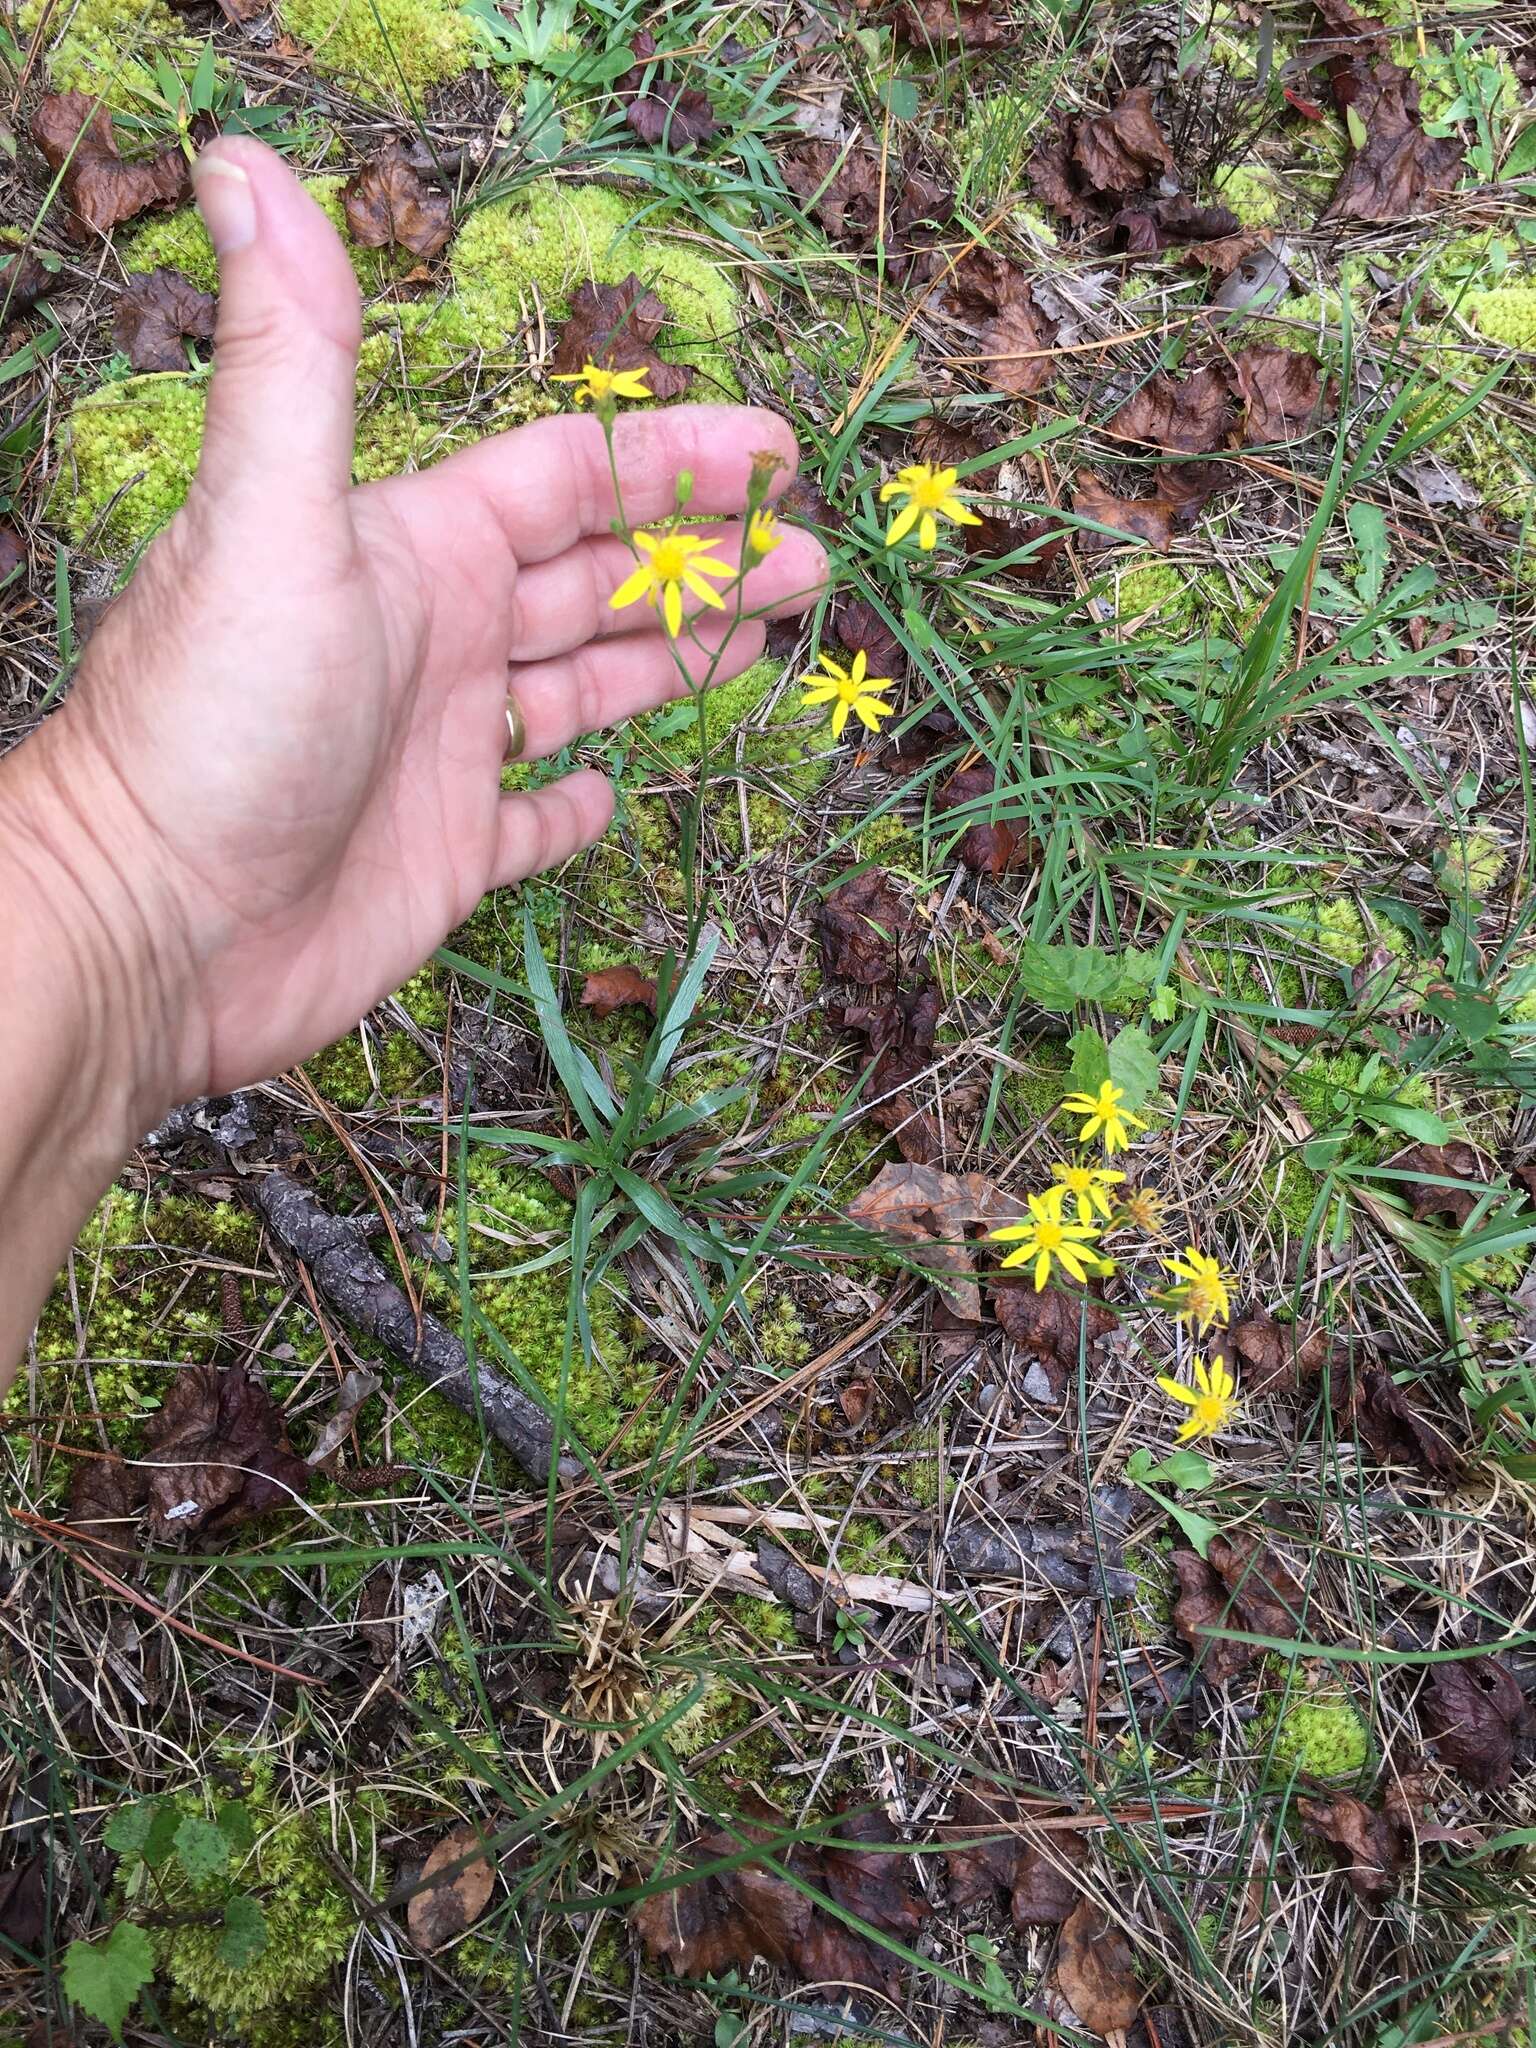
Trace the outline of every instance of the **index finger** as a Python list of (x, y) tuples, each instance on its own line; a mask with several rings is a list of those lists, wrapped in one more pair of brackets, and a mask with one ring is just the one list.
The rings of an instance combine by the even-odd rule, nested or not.
[[(619, 512), (602, 426), (594, 416), (568, 416), (537, 421), (459, 452), (412, 481), (413, 495), (431, 484), (459, 499), (472, 492), (491, 510), (520, 564), (550, 560), (586, 537), (607, 532)], [(768, 495), (776, 497), (795, 473), (798, 446), (786, 421), (764, 408), (703, 404), (620, 414), (614, 426), (614, 454), (626, 519), (634, 526), (665, 519), (676, 507), (676, 478), (688, 471), (694, 480), (688, 516), (738, 513), (744, 507), (753, 460), (766, 454), (781, 461)]]

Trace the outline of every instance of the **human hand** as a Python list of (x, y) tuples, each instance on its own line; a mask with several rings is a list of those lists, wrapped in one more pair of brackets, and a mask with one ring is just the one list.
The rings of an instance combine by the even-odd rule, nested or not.
[[(654, 611), (608, 607), (634, 558), (609, 529), (616, 509), (601, 427), (589, 416), (543, 421), (479, 445), (422, 474), (355, 489), (349, 483), (359, 311), (352, 270), (333, 230), (277, 156), (248, 139), (217, 142), (196, 168), (197, 191), (221, 264), (221, 297), (203, 457), (189, 497), (94, 636), (68, 702), (12, 764), (11, 821), (33, 836), (28, 869), (56, 861), (67, 916), (88, 901), (136, 1012), (119, 1022), (156, 1064), (135, 1092), (145, 1106), (228, 1089), (275, 1072), (332, 1040), (417, 966), (488, 890), (565, 858), (602, 835), (613, 809), (607, 778), (585, 771), (523, 796), (500, 793), (507, 689), (516, 692), (532, 757), (682, 693), (683, 683)], [(670, 513), (679, 472), (694, 476), (690, 513), (727, 515), (742, 508), (755, 451), (793, 463), (794, 439), (776, 415), (744, 408), (691, 406), (621, 416), (614, 442), (627, 517), (638, 525)], [(796, 611), (815, 597), (826, 563), (812, 535), (785, 528), (782, 544), (745, 582), (749, 610)], [(714, 679), (737, 675), (762, 653), (763, 624), (738, 625)], [(719, 614), (704, 613), (696, 637), (713, 651), (729, 629)], [(685, 636), (678, 645), (696, 681), (710, 662)], [(740, 559), (739, 527), (730, 526), (720, 556)]]

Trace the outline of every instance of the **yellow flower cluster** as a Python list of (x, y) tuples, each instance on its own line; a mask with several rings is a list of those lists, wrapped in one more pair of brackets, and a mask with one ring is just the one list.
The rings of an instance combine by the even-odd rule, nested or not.
[[(1133, 1189), (1125, 1198), (1111, 1192), (1125, 1185), (1127, 1174), (1080, 1158), (1051, 1164), (1052, 1186), (1026, 1197), (1027, 1217), (991, 1231), (990, 1240), (1011, 1247), (1001, 1261), (1004, 1268), (1028, 1267), (1039, 1292), (1056, 1276), (1080, 1285), (1114, 1272), (1114, 1262), (1101, 1247), (1106, 1231), (1130, 1227), (1156, 1234), (1162, 1223), (1162, 1200), (1149, 1190)], [(1216, 1259), (1190, 1244), (1179, 1257), (1162, 1261), (1173, 1282), (1159, 1298), (1170, 1313), (1201, 1333), (1230, 1319), (1232, 1281)], [(1238, 1413), (1236, 1380), (1224, 1358), (1192, 1360), (1193, 1388), (1168, 1375), (1158, 1377), (1159, 1389), (1189, 1411), (1177, 1433), (1181, 1443), (1221, 1432)], [(1125, 1107), (1125, 1091), (1106, 1078), (1093, 1093), (1076, 1092), (1063, 1099), (1061, 1111), (1078, 1119), (1080, 1144), (1101, 1140), (1106, 1157), (1128, 1149), (1147, 1122)]]

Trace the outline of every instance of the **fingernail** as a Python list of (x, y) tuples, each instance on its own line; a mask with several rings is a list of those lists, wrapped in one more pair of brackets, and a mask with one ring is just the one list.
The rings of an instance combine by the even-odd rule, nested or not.
[(191, 173), (195, 196), (216, 253), (221, 258), (246, 247), (254, 239), (256, 228), (255, 198), (246, 173), (239, 165), (223, 157), (204, 155), (195, 160)]

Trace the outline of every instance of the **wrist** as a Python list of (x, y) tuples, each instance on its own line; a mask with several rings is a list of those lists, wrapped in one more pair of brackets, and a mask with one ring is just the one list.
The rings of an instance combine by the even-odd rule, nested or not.
[(157, 885), (154, 851), (136, 847), (145, 830), (112, 776), (102, 773), (65, 710), (0, 764), (0, 935), (13, 1004), (12, 1027), (34, 1035), (34, 1058), (66, 1076), (51, 1126), (70, 1125), (86, 1160), (113, 1173), (132, 1146), (180, 1097), (181, 1040), (190, 1006), (179, 919), (168, 893)]

